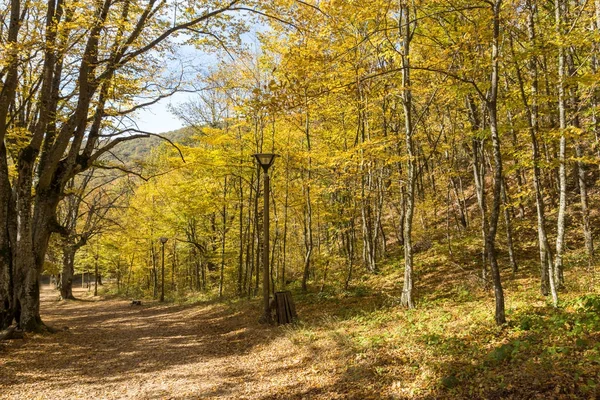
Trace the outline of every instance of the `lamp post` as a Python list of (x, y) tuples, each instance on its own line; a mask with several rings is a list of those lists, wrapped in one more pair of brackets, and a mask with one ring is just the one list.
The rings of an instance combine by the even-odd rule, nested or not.
[(160, 237), (160, 241), (162, 246), (162, 258), (161, 277), (162, 281), (161, 286), (161, 291), (160, 302), (164, 302), (164, 269), (165, 249), (165, 245), (168, 240), (168, 238), (164, 237)]
[(264, 314), (260, 321), (267, 323), (271, 323), (271, 313), (269, 305), (269, 296), (270, 292), (269, 285), (270, 281), (269, 270), (269, 199), (270, 181), (268, 173), (269, 167), (273, 164), (276, 154), (268, 153), (253, 154), (257, 161), (264, 171), (264, 202), (263, 225), (263, 236), (264, 240), (263, 247), (263, 290)]
[(99, 256), (97, 252), (94, 257), (95, 261), (95, 281), (94, 296), (97, 296), (98, 294), (98, 290), (97, 292), (98, 286), (98, 260)]

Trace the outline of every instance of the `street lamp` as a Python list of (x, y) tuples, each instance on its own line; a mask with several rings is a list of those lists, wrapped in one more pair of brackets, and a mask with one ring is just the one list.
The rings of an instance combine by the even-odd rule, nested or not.
[(98, 286), (98, 260), (99, 256), (97, 252), (94, 257), (95, 261), (95, 283), (94, 296), (97, 296), (98, 294), (98, 290), (97, 292)]
[(161, 276), (162, 274), (161, 293), (160, 302), (164, 302), (164, 269), (165, 249), (165, 245), (169, 238), (165, 237), (160, 237), (160, 241), (162, 245), (162, 271)]
[(268, 173), (269, 167), (273, 164), (276, 154), (268, 153), (253, 154), (259, 165), (263, 168), (264, 174), (264, 202), (263, 225), (263, 235), (264, 239), (263, 248), (263, 290), (264, 314), (261, 320), (265, 323), (271, 323), (271, 313), (269, 305), (269, 296), (270, 292), (269, 287), (270, 278), (269, 269), (269, 199), (270, 181)]

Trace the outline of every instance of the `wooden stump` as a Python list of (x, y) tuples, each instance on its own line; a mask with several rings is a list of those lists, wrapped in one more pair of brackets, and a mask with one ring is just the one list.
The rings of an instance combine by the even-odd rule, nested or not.
[(298, 318), (292, 296), (290, 291), (275, 292), (275, 298), (276, 318), (278, 325), (291, 323)]

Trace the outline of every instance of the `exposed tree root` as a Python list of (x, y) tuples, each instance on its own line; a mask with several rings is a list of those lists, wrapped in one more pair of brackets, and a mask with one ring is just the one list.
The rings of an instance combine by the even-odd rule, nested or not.
[(11, 326), (5, 330), (0, 332), (0, 340), (22, 339), (23, 339), (24, 335), (23, 331), (16, 328), (18, 327), (15, 326)]

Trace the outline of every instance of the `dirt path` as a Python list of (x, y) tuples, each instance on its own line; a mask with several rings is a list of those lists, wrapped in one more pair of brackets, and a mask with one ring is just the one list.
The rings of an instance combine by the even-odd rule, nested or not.
[(24, 340), (16, 340), (0, 343), (0, 398), (38, 399), (116, 399), (187, 399), (206, 398), (233, 399), (348, 398), (344, 383), (336, 376), (335, 369), (329, 371), (316, 367), (315, 363), (324, 364), (338, 356), (315, 348), (294, 345), (289, 328), (266, 328), (256, 323), (256, 316), (247, 310), (243, 312), (221, 304), (187, 306), (150, 304), (132, 307), (127, 301), (111, 299), (96, 301), (80, 290), (74, 294), (84, 300), (59, 302), (57, 292), (47, 287), (42, 289), (42, 315), (46, 323), (57, 328), (68, 326), (68, 330), (51, 335), (30, 335)]

